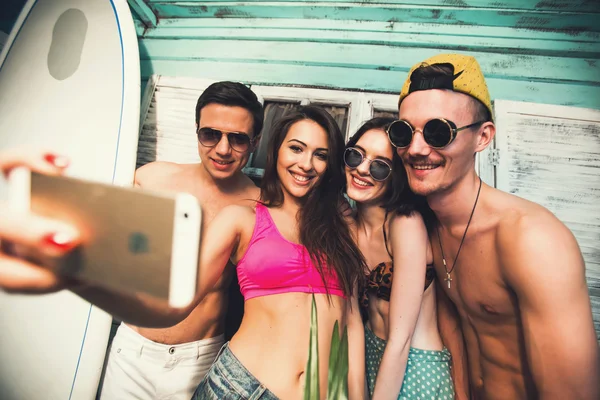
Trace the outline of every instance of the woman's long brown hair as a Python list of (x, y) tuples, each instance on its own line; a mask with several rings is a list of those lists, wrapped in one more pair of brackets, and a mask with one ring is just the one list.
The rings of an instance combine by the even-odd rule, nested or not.
[(281, 118), (275, 126), (269, 141), (265, 171), (261, 186), (261, 201), (270, 207), (278, 207), (283, 203), (284, 197), (277, 171), (278, 152), (290, 128), (296, 123), (303, 120), (312, 120), (324, 129), (328, 137), (328, 154), (326, 170), (308, 193), (304, 196), (298, 217), (301, 243), (306, 247), (323, 281), (328, 293), (326, 274), (329, 267), (336, 272), (341, 287), (347, 297), (351, 296), (355, 283), (361, 283), (364, 278), (365, 262), (351, 235), (349, 227), (339, 211), (345, 182), (343, 165), (344, 139), (337, 124), (327, 112), (321, 108), (313, 106), (305, 106), (290, 114)]

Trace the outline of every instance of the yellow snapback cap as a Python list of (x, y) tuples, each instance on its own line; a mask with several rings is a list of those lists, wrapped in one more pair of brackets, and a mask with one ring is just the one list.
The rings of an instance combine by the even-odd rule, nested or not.
[[(413, 92), (421, 90), (438, 89), (448, 89), (469, 95), (478, 100), (488, 109), (493, 121), (493, 112), (489, 93), (487, 85), (479, 64), (475, 58), (471, 56), (459, 54), (439, 54), (415, 65), (411, 69), (401, 91), (399, 101), (399, 105), (406, 96)], [(443, 77), (414, 77), (414, 73), (418, 68), (437, 64), (449, 64), (454, 68), (453, 76), (446, 79)]]

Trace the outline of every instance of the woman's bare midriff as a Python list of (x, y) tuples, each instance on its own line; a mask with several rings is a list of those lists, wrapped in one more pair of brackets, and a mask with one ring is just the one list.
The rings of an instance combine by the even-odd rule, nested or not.
[[(238, 359), (261, 383), (282, 400), (303, 399), (304, 377), (308, 357), (312, 295), (305, 293), (286, 293), (274, 295), (258, 297), (246, 301), (244, 315), (240, 328), (230, 342), (230, 349)], [(321, 398), (325, 399), (329, 355), (332, 333), (335, 321), (339, 321), (341, 333), (346, 325), (345, 314), (346, 300), (338, 296), (330, 296), (330, 302), (325, 294), (315, 294), (318, 315), (319, 355), (319, 363)]]
[[(435, 291), (434, 284), (431, 284), (424, 294), (422, 301), (420, 313), (416, 324), (411, 343), (411, 347), (424, 350), (443, 350), (443, 344), (438, 330), (437, 321)], [(372, 330), (375, 335), (384, 340), (388, 340), (390, 302), (379, 298), (373, 295), (369, 295), (369, 319), (367, 323), (368, 328)]]

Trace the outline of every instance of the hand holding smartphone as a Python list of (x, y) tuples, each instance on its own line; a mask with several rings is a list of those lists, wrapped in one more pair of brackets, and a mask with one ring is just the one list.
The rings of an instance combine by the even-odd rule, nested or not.
[(170, 307), (184, 307), (192, 301), (196, 291), (201, 220), (201, 210), (195, 197), (186, 193), (168, 194), (150, 192), (136, 188), (124, 188), (62, 176), (43, 175), (24, 168), (17, 168), (9, 175), (9, 207), (16, 212), (29, 212), (71, 224), (80, 231), (81, 244), (65, 257), (57, 260), (42, 256), (36, 249), (21, 249), (18, 254), (33, 260), (52, 269), (58, 273), (97, 285), (124, 292), (143, 292), (160, 299), (168, 300)]

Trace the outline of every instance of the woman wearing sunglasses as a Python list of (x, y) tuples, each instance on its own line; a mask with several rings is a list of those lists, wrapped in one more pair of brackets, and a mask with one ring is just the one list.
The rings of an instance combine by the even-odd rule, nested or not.
[(424, 220), (430, 216), (425, 200), (413, 194), (408, 186), (405, 170), (399, 157), (388, 139), (387, 129), (395, 120), (387, 118), (375, 118), (366, 122), (349, 141), (344, 155), (348, 196), (357, 203), (355, 237), (368, 265), (367, 281), (361, 304), (366, 315), (365, 334), (367, 384), (372, 399), (416, 399), (420, 398), (453, 399), (454, 392), (450, 372), (450, 354), (443, 346), (437, 327), (433, 257)]

